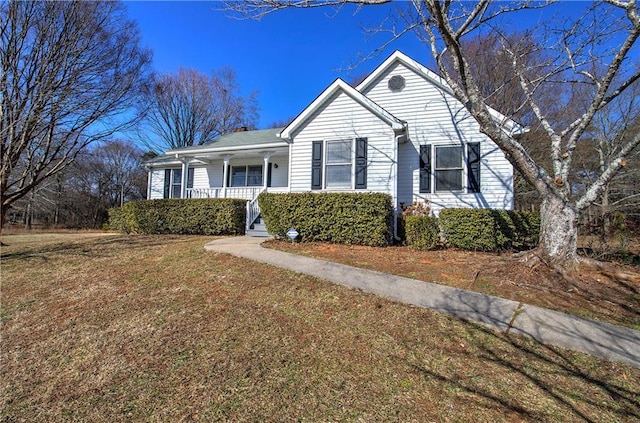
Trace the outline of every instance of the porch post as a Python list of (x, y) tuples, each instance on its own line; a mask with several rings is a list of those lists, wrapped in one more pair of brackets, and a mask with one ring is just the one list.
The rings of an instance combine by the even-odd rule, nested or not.
[(149, 200), (151, 199), (152, 185), (153, 170), (150, 166), (145, 166), (146, 169), (148, 173), (147, 178), (147, 194), (146, 199)]
[(264, 165), (263, 170), (263, 190), (265, 191), (267, 190), (268, 178), (268, 170), (269, 160), (271, 156), (274, 153), (270, 152), (263, 152)]
[(232, 155), (224, 155), (222, 157), (224, 161), (223, 171), (222, 192), (223, 198), (226, 198), (226, 193), (228, 185), (227, 183), (228, 179), (229, 171), (229, 163), (231, 156)]
[(188, 169), (189, 159), (185, 158), (181, 159), (182, 165), (181, 186), (181, 194), (180, 198), (186, 198), (186, 188), (188, 177)]

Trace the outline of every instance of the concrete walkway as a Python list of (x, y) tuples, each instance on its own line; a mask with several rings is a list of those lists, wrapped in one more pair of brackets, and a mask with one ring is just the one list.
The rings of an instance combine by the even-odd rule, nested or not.
[(216, 240), (204, 245), (207, 250), (229, 254), (273, 265), (316, 277), (348, 287), (362, 290), (400, 302), (442, 312), (504, 332), (530, 337), (541, 343), (584, 352), (601, 358), (624, 363), (640, 368), (640, 331), (585, 319), (563, 313), (474, 292), (358, 268), (260, 247), (265, 238), (235, 237)]

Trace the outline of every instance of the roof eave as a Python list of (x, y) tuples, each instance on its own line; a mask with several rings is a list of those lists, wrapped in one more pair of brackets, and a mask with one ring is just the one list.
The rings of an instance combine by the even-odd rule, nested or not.
[(201, 148), (197, 148), (182, 150), (171, 150), (165, 153), (166, 156), (185, 156), (197, 154), (206, 154), (219, 153), (243, 151), (258, 150), (278, 148), (287, 147), (289, 144), (284, 141), (280, 142), (255, 144), (236, 146)]

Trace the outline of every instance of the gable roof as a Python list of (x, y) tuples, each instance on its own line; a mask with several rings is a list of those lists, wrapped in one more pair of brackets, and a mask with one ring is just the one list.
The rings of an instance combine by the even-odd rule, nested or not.
[[(401, 63), (405, 66), (451, 95), (455, 96), (453, 91), (444, 78), (443, 78), (425, 66), (401, 52), (396, 50), (379, 66), (356, 87), (357, 91), (364, 93), (375, 83), (380, 76), (396, 63)], [(526, 128), (492, 108), (488, 107), (490, 113), (496, 122), (497, 122), (505, 129), (508, 134), (513, 135), (521, 134), (526, 132)]]
[(287, 126), (277, 136), (286, 139), (290, 139), (293, 132), (305, 122), (314, 113), (318, 110), (335, 94), (339, 92), (343, 92), (357, 102), (391, 126), (394, 130), (399, 131), (406, 128), (406, 122), (397, 118), (380, 106), (338, 77), (329, 87), (328, 87)]

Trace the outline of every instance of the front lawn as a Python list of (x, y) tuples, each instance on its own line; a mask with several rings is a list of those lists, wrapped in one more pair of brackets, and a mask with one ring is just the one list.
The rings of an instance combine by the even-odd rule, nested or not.
[(203, 246), (211, 237), (163, 236), (109, 236), (45, 239), (39, 234), (18, 242), (9, 234), (2, 249), (2, 363), (0, 373), (0, 420), (5, 421), (324, 421), (640, 421), (640, 370), (569, 351), (540, 345), (530, 340), (505, 335), (437, 313), (397, 303), (270, 266), (205, 251)]

